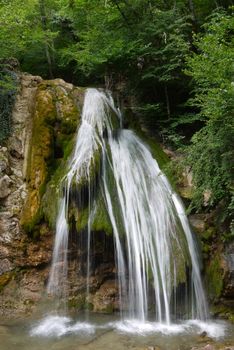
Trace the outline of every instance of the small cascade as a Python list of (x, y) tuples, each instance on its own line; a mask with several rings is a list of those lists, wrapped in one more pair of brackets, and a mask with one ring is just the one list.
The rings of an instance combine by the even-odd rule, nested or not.
[(208, 311), (200, 274), (199, 258), (194, 239), (181, 201), (177, 195), (172, 189), (166, 177), (161, 171), (156, 161), (145, 144), (130, 130), (120, 129), (121, 117), (110, 94), (94, 89), (87, 89), (85, 96), (81, 125), (78, 131), (74, 151), (69, 162), (67, 174), (62, 183), (62, 197), (56, 225), (56, 233), (52, 265), (48, 285), (48, 293), (66, 297), (66, 289), (68, 265), (67, 258), (69, 230), (69, 207), (73, 190), (79, 193), (79, 189), (84, 180), (88, 185), (87, 260), (87, 296), (89, 292), (91, 244), (91, 228), (96, 209), (95, 190), (92, 186), (94, 169), (96, 165), (96, 155), (100, 154), (101, 162), (99, 169), (98, 187), (104, 201), (113, 232), (120, 310), (123, 319), (136, 319), (142, 322), (152, 320), (170, 325), (173, 320), (171, 316), (206, 320), (208, 316)]

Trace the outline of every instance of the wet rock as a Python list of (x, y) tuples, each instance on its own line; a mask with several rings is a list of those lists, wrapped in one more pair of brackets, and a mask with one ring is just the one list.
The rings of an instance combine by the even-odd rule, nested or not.
[(48, 268), (38, 270), (34, 268), (27, 271), (23, 270), (20, 270), (16, 273), (9, 275), (9, 278), (4, 288), (0, 294), (0, 302), (1, 306), (0, 311), (0, 315), (11, 317), (14, 315), (26, 314), (32, 311), (42, 298), (44, 291), (45, 282), (48, 275)]
[(0, 259), (0, 275), (5, 274), (3, 273), (8, 272), (12, 270), (13, 270), (14, 266), (8, 259)]
[[(32, 311), (44, 293), (46, 282), (48, 278), (51, 259), (54, 234), (48, 225), (40, 204), (41, 197), (45, 191), (46, 184), (49, 177), (55, 169), (50, 169), (51, 173), (48, 172), (51, 160), (63, 158), (65, 150), (67, 158), (69, 154), (68, 143), (73, 143), (73, 136), (76, 130), (79, 119), (79, 112), (83, 99), (84, 89), (76, 88), (60, 79), (45, 82), (42, 78), (27, 74), (17, 73), (20, 84), (20, 89), (15, 101), (12, 116), (12, 132), (6, 143), (6, 147), (0, 147), (0, 197), (1, 201), (0, 220), (0, 315), (10, 316)], [(28, 205), (26, 212), (30, 217), (27, 233), (22, 224), (23, 211), (28, 201)], [(72, 292), (79, 294), (86, 284), (86, 277), (80, 279)], [(99, 275), (93, 279), (93, 288), (96, 292), (102, 281)], [(52, 191), (51, 208), (56, 206), (55, 192)], [(74, 277), (77, 281), (77, 275), (74, 270)]]
[[(50, 233), (42, 239), (33, 242), (25, 233), (20, 224), (20, 219), (22, 210), (27, 194), (27, 188), (25, 180), (28, 166), (28, 154), (30, 151), (30, 142), (33, 110), (34, 110), (35, 95), (38, 85), (43, 79), (19, 73), (18, 77), (20, 81), (21, 87), (17, 96), (12, 115), (12, 132), (7, 142), (6, 147), (0, 147), (0, 197), (1, 201), (0, 224), (0, 315), (11, 316), (19, 313), (31, 310), (33, 306), (42, 296), (44, 289), (45, 280), (48, 276), (48, 272), (43, 265), (48, 264), (51, 258), (52, 239)], [(34, 269), (34, 265), (40, 267), (38, 270)], [(25, 266), (28, 270), (26, 274)]]
[(2, 199), (8, 196), (11, 192), (11, 191), (10, 187), (12, 182), (9, 176), (8, 175), (4, 175), (1, 179), (0, 177), (0, 198)]
[(205, 230), (206, 226), (205, 219), (204, 215), (200, 214), (189, 215), (189, 221), (193, 229), (198, 233), (203, 233)]
[(118, 288), (116, 284), (115, 280), (109, 280), (102, 284), (100, 288), (96, 293), (93, 298), (91, 302), (93, 305), (94, 312), (112, 313), (116, 308), (116, 300), (118, 293)]
[(221, 262), (225, 272), (225, 285), (223, 294), (227, 297), (233, 300), (234, 298), (234, 243), (232, 242), (225, 247), (225, 250), (222, 256), (222, 260)]
[(191, 199), (192, 198), (193, 182), (192, 184), (193, 178), (192, 173), (190, 167), (185, 167), (182, 172), (179, 187), (179, 192), (182, 197), (187, 199)]
[(201, 338), (205, 338), (207, 336), (207, 332), (203, 331), (200, 335)]
[(12, 156), (19, 159), (22, 157), (23, 157), (23, 149), (22, 140), (17, 137), (12, 138), (11, 136), (9, 144), (10, 146), (9, 148), (11, 156)]
[(9, 171), (9, 164), (8, 155), (8, 151), (6, 147), (1, 147), (0, 145), (0, 175), (4, 174), (2, 173), (7, 173), (8, 175)]

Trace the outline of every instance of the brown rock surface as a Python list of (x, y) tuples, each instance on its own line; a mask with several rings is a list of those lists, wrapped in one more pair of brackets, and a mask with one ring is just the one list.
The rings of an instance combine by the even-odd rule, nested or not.
[[(10, 316), (30, 311), (41, 300), (48, 275), (51, 258), (54, 232), (50, 230), (47, 223), (42, 221), (35, 226), (30, 234), (26, 233), (21, 224), (22, 214), (29, 197), (39, 198), (42, 185), (47, 175), (39, 175), (47, 165), (46, 160), (49, 153), (54, 152), (52, 143), (42, 142), (42, 148), (35, 147), (35, 136), (40, 130), (34, 130), (37, 126), (36, 120), (42, 116), (38, 114), (38, 110), (43, 109), (43, 118), (50, 118), (50, 105), (44, 100), (49, 96), (53, 105), (53, 109), (61, 123), (68, 127), (71, 118), (76, 119), (74, 130), (76, 130), (78, 120), (75, 114), (76, 104), (82, 102), (76, 88), (60, 79), (48, 82), (44, 81), (39, 77), (19, 73), (20, 88), (15, 103), (12, 115), (12, 132), (6, 144), (0, 148), (0, 275), (0, 314)], [(35, 164), (37, 154), (41, 155), (41, 164)], [(47, 145), (47, 154), (39, 153)], [(71, 99), (67, 94), (74, 90), (74, 95)], [(50, 94), (52, 90), (57, 92), (56, 98)], [(28, 212), (34, 209), (31, 201)], [(37, 211), (41, 201), (37, 199)]]

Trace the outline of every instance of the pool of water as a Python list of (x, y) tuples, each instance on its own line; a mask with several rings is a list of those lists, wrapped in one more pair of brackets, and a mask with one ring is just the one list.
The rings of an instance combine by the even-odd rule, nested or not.
[(90, 350), (122, 350), (126, 349), (139, 350), (159, 348), (161, 350), (189, 350), (195, 347), (201, 347), (211, 343), (217, 349), (234, 346), (234, 326), (226, 322), (218, 320), (206, 323), (194, 320), (168, 326), (166, 325), (153, 322), (140, 322), (136, 320), (130, 320), (120, 321), (112, 316), (104, 315), (92, 315), (88, 318), (84, 315), (78, 315), (66, 316), (53, 314), (31, 318), (14, 320), (8, 320), (0, 319), (0, 350), (39, 350), (43, 349), (54, 350), (81, 350), (85, 349)]

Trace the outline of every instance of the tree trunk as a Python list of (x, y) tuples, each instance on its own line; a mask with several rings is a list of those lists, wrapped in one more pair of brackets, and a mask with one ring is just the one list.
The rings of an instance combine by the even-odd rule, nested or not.
[[(39, 0), (40, 13), (41, 17), (41, 22), (43, 31), (46, 33), (47, 27), (47, 20), (46, 13), (45, 0)], [(45, 44), (44, 42), (45, 48), (45, 53), (47, 61), (50, 78), (53, 78), (52, 61), (51, 55), (50, 52), (49, 46), (46, 40), (45, 39)]]

